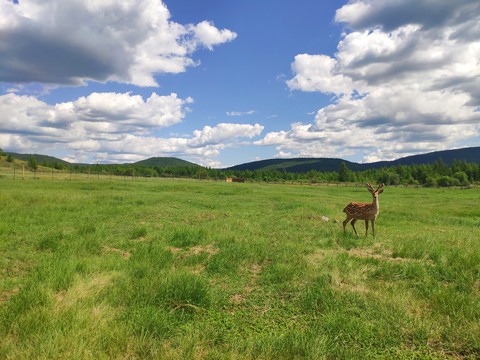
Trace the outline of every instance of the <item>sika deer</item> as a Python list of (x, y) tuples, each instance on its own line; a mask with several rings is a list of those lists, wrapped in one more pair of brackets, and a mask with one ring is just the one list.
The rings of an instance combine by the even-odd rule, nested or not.
[(345, 228), (348, 222), (352, 219), (351, 224), (354, 230), (356, 235), (358, 236), (355, 226), (356, 220), (365, 220), (366, 232), (366, 237), (368, 237), (368, 221), (370, 220), (372, 224), (373, 237), (375, 237), (375, 221), (379, 213), (379, 203), (378, 198), (379, 194), (384, 191), (379, 189), (385, 185), (381, 184), (376, 190), (369, 184), (367, 184), (368, 190), (372, 193), (373, 199), (373, 203), (366, 203), (352, 202), (345, 207), (343, 211), (346, 213), (347, 217), (343, 224), (344, 232), (346, 231)]

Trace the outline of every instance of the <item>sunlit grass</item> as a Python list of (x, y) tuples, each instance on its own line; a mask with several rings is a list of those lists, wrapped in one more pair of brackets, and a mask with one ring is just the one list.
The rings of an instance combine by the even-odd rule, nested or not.
[[(142, 181), (52, 181), (47, 179), (20, 181), (1, 178), (0, 202), (0, 358), (252, 358), (400, 358), (477, 358), (480, 351), (480, 223), (479, 192), (475, 190), (443, 189), (387, 188), (380, 198), (380, 214), (376, 223), (376, 237), (354, 236), (350, 225), (345, 235), (340, 222), (344, 220), (343, 207), (351, 201), (370, 202), (371, 196), (365, 188), (247, 184), (168, 180)], [(358, 222), (359, 233), (363, 234), (363, 222)]]

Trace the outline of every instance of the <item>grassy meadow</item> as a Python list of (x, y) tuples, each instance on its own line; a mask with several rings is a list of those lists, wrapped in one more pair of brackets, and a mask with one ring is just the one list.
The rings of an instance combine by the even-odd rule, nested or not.
[[(344, 220), (343, 207), (351, 201), (370, 202), (372, 197), (365, 187), (307, 186), (226, 183), (188, 180), (111, 181), (103, 180), (19, 180), (3, 177), (0, 183), (0, 359), (282, 359), (479, 359), (480, 352), (480, 194), (478, 190), (406, 188), (387, 187), (380, 197), (380, 214), (376, 223), (376, 237), (355, 236), (349, 224), (345, 235), (340, 222)], [(364, 221), (356, 223), (360, 234), (364, 234)]]

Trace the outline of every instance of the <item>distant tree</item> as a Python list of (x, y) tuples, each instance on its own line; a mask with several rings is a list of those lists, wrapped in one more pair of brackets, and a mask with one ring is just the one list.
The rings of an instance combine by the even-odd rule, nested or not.
[(206, 169), (204, 168), (199, 168), (196, 173), (196, 177), (199, 179), (203, 179), (208, 177), (208, 173)]
[(429, 187), (433, 187), (437, 186), (437, 182), (432, 176), (428, 176), (426, 179), (426, 181), (424, 183), (425, 186)]
[(414, 179), (412, 175), (410, 175), (404, 179), (403, 180), (403, 184), (408, 185), (413, 185), (418, 184), (418, 181)]
[(470, 184), (468, 178), (467, 174), (465, 172), (461, 171), (457, 172), (456, 172), (453, 177), (458, 180), (459, 184), (462, 186), (467, 186)]
[(38, 164), (34, 157), (32, 156), (31, 156), (28, 162), (28, 165), (31, 169), (36, 170), (38, 168)]
[(439, 157), (439, 159), (433, 163), (433, 170), (440, 175), (445, 176), (450, 175), (449, 172), (450, 172), (448, 167), (443, 161), (441, 157)]
[(439, 187), (445, 187), (456, 186), (460, 185), (460, 183), (458, 179), (448, 176), (442, 176), (437, 179), (437, 183)]
[(377, 179), (377, 183), (381, 184), (382, 183), (389, 185), (399, 185), (401, 182), (401, 178), (399, 174), (395, 172), (395, 168), (382, 168), (378, 174)]
[(11, 154), (8, 154), (7, 157), (7, 162), (12, 162), (10, 163), (14, 162), (14, 159)]
[(248, 170), (243, 171), (243, 173), (240, 177), (244, 179), (248, 179), (249, 180), (253, 178), (253, 173), (252, 171), (247, 169)]
[(3, 156), (3, 150), (4, 149), (0, 148), (0, 156)]
[(338, 181), (343, 182), (350, 182), (348, 181), (354, 182), (356, 181), (356, 177), (354, 172), (349, 169), (348, 168), (345, 162), (342, 162), (338, 173)]
[(146, 177), (157, 177), (158, 175), (158, 173), (152, 168), (146, 168), (142, 171), (142, 175)]

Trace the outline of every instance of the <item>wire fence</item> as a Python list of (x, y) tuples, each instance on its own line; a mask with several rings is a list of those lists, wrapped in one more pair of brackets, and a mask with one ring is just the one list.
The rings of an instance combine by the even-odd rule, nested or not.
[(158, 179), (185, 179), (175, 176), (151, 177), (145, 176), (138, 176), (133, 172), (129, 174), (121, 174), (123, 175), (103, 172), (79, 172), (51, 169), (33, 169), (21, 166), (12, 166), (14, 167), (0, 169), (0, 178), (7, 178), (15, 180), (49, 180), (56, 181), (54, 180), (65, 181), (74, 180), (97, 181), (144, 181)]
[[(73, 181), (126, 181), (141, 181), (178, 180), (194, 180), (198, 181), (225, 182), (226, 178), (182, 177), (173, 175), (159, 176), (137, 176), (133, 170), (132, 173), (122, 175), (103, 172), (77, 172), (44, 168), (38, 169), (32, 169), (25, 166), (14, 165), (7, 168), (0, 168), (0, 178), (12, 179), (16, 181), (29, 180)], [(253, 183), (280, 184), (301, 186), (304, 185), (313, 186), (358, 187), (365, 186), (365, 183), (342, 182), (322, 182), (307, 180), (270, 180), (246, 179), (240, 182)], [(416, 188), (426, 187), (418, 184), (396, 184), (394, 185), (387, 185), (393, 187)], [(478, 189), (480, 184), (475, 183), (465, 186), (452, 186), (447, 188), (470, 189)]]

